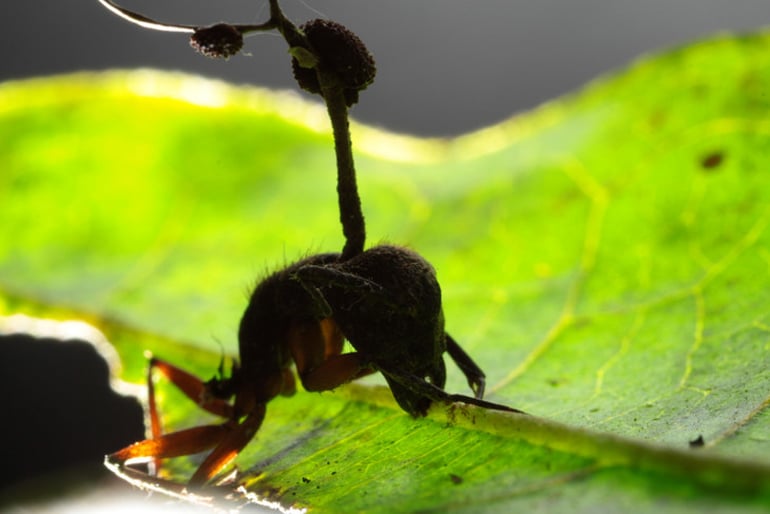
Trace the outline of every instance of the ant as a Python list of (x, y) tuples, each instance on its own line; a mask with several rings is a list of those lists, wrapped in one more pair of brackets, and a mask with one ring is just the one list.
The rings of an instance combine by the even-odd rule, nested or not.
[[(240, 363), (234, 361), (228, 377), (220, 364), (219, 375), (206, 382), (174, 365), (151, 357), (148, 374), (149, 407), (152, 437), (129, 446), (106, 457), (110, 465), (124, 466), (129, 460), (168, 458), (212, 450), (187, 482), (190, 489), (199, 488), (212, 481), (253, 438), (264, 420), (267, 402), (279, 395), (292, 395), (296, 388), (295, 372), (306, 391), (325, 391), (378, 371), (384, 376), (399, 407), (414, 417), (424, 416), (433, 402), (462, 402), (490, 409), (519, 413), (516, 409), (483, 400), (486, 375), (445, 330), (440, 287), (433, 267), (416, 252), (399, 246), (380, 245), (364, 250), (365, 227), (356, 185), (346, 110), (374, 77), (373, 59), (358, 38), (341, 25), (325, 20), (314, 20), (297, 28), (283, 16), (276, 0), (270, 0), (271, 19), (263, 25), (238, 26), (222, 24), (201, 28), (161, 24), (115, 5), (109, 0), (99, 0), (115, 12), (144, 26), (162, 25), (193, 33), (192, 45), (222, 58), (233, 54), (244, 32), (277, 28), (290, 45), (295, 74), (302, 88), (323, 96), (333, 125), (338, 173), (338, 199), (345, 243), (342, 252), (311, 255), (267, 276), (255, 288), (241, 320), (238, 334)], [(222, 424), (205, 425), (162, 435), (152, 376), (156, 369), (201, 408), (225, 419)], [(474, 397), (446, 393), (444, 353), (448, 353), (466, 378)], [(345, 339), (356, 351), (342, 353)]]
[[(413, 416), (424, 416), (433, 401), (468, 403), (491, 409), (520, 412), (514, 409), (482, 400), (485, 382), (484, 373), (444, 329), (440, 288), (432, 267), (416, 253), (401, 247), (379, 245), (343, 262), (334, 253), (313, 255), (272, 274), (257, 285), (241, 320), (238, 334), (240, 365), (234, 364), (229, 377), (220, 376), (205, 382), (169, 363), (153, 358), (149, 369), (157, 369), (203, 409), (227, 419), (224, 424), (204, 426), (162, 435), (150, 379), (150, 414), (153, 437), (127, 447), (109, 456), (110, 461), (121, 464), (136, 458), (164, 458), (191, 454), (214, 448), (190, 479), (188, 485), (193, 488), (202, 486), (219, 473), (255, 435), (265, 416), (266, 404), (277, 395), (292, 395), (295, 390), (295, 377), (291, 367), (293, 362), (302, 385), (307, 391), (325, 391), (377, 371), (383, 374), (399, 407)], [(446, 372), (443, 355), (446, 351), (466, 376), (475, 397), (445, 393)], [(351, 343), (356, 352), (342, 353), (345, 338)]]

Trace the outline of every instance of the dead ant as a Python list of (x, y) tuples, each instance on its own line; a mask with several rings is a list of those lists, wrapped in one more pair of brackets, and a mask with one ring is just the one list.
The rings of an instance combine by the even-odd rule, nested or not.
[[(213, 449), (190, 479), (187, 487), (198, 488), (212, 480), (256, 434), (264, 419), (267, 403), (278, 395), (293, 395), (296, 386), (292, 363), (305, 390), (324, 391), (377, 371), (383, 374), (399, 407), (413, 416), (424, 416), (433, 401), (468, 403), (490, 409), (515, 412), (521, 411), (482, 400), (486, 375), (445, 330), (440, 288), (433, 267), (415, 252), (402, 247), (383, 245), (364, 250), (365, 230), (356, 184), (347, 121), (347, 108), (358, 99), (358, 93), (373, 79), (373, 61), (360, 40), (335, 22), (316, 20), (297, 29), (282, 15), (276, 0), (270, 0), (272, 19), (260, 27), (277, 27), (289, 43), (295, 60), (295, 73), (302, 87), (325, 97), (334, 131), (337, 156), (339, 206), (346, 243), (341, 253), (314, 254), (268, 276), (256, 286), (241, 320), (238, 336), (240, 364), (234, 362), (229, 378), (220, 367), (219, 376), (206, 382), (168, 362), (153, 358), (149, 363), (148, 386), (152, 437), (107, 456), (109, 464), (121, 466), (134, 459), (159, 459), (187, 455)], [(162, 434), (154, 392), (152, 372), (156, 369), (203, 409), (224, 418), (226, 422)], [(474, 397), (445, 393), (446, 370), (443, 356), (446, 351), (467, 378)], [(225, 45), (231, 55), (231, 35), (255, 26), (233, 26), (223, 31), (219, 24), (214, 38), (203, 38), (208, 52)], [(118, 7), (107, 0), (100, 0), (126, 17), (139, 16), (144, 27), (157, 22)], [(349, 51), (354, 64), (334, 62), (346, 45), (356, 47)], [(372, 64), (371, 72), (360, 74), (360, 62)], [(356, 351), (342, 354), (344, 340), (348, 341)], [(200, 36), (203, 29), (195, 29), (194, 36)]]
[[(491, 409), (519, 412), (508, 407), (481, 400), (485, 382), (484, 373), (444, 330), (440, 288), (431, 266), (417, 254), (404, 248), (380, 245), (340, 263), (338, 254), (313, 255), (269, 276), (257, 285), (240, 323), (239, 336), (240, 366), (234, 364), (230, 377), (221, 376), (205, 382), (173, 365), (158, 359), (151, 359), (150, 368), (158, 370), (202, 408), (227, 419), (224, 424), (203, 426), (162, 435), (154, 398), (150, 398), (153, 437), (125, 448), (107, 457), (118, 465), (135, 458), (165, 458), (191, 454), (214, 448), (189, 481), (189, 486), (198, 487), (209, 481), (252, 439), (264, 419), (267, 402), (278, 395), (292, 395), (295, 390), (295, 378), (291, 368), (293, 362), (302, 385), (307, 391), (324, 391), (377, 371), (383, 374), (399, 406), (413, 416), (424, 416), (432, 401), (463, 402)], [(445, 393), (444, 388), (446, 373), (443, 355), (446, 350), (465, 375), (476, 397)], [(342, 354), (344, 338), (348, 340), (356, 351)]]

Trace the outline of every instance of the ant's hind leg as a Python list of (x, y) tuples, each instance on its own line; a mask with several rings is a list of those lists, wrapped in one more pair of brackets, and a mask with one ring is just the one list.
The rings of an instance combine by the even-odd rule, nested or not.
[(482, 399), (485, 391), (485, 374), (466, 352), (462, 349), (456, 341), (448, 334), (445, 334), (446, 340), (447, 352), (465, 376), (471, 389), (474, 393), (474, 397), (478, 399)]
[[(461, 402), (492, 410), (497, 410), (516, 413), (525, 414), (523, 411), (500, 404), (458, 394), (450, 394), (435, 385), (409, 373), (397, 372), (393, 372), (389, 370), (379, 370), (388, 378), (400, 384), (406, 388), (414, 395), (420, 395), (432, 401), (455, 402)], [(426, 407), (425, 411), (411, 412), (409, 413), (416, 416), (425, 416), (427, 409)]]

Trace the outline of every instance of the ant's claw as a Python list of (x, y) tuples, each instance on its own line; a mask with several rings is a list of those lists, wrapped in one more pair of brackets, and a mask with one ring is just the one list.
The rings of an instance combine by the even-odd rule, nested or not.
[(471, 388), (474, 393), (474, 397), (480, 400), (483, 398), (485, 391), (485, 382), (484, 378), (481, 378), (469, 384)]

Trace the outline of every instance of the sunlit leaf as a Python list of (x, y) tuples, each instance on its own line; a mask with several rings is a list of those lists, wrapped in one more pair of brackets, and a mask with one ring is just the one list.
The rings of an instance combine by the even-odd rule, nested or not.
[[(585, 511), (684, 512), (765, 510), (770, 500), (770, 115), (770, 36), (764, 34), (705, 42), (644, 61), (577, 94), (479, 132), (451, 140), (420, 140), (352, 126), (370, 245), (383, 240), (414, 247), (436, 266), (443, 289), (448, 329), (487, 372), (490, 399), (523, 409), (533, 416), (517, 416), (458, 406), (435, 406), (427, 419), (414, 420), (399, 410), (377, 377), (332, 393), (303, 393), (271, 402), (263, 428), (237, 461), (248, 489), (286, 504), (326, 511)], [(209, 378), (217, 369), (222, 348), (233, 354), (238, 321), (252, 286), (268, 272), (309, 253), (340, 250), (343, 241), (337, 219), (333, 152), (324, 111), (291, 95), (233, 87), (196, 78), (148, 71), (72, 76), (6, 84), (0, 91), (0, 313), (85, 319), (103, 330), (122, 356), (126, 380), (142, 381), (145, 349)], [(208, 419), (167, 387), (162, 397), (169, 427), (190, 426)], [(183, 483), (200, 460), (184, 458), (166, 468), (172, 479)], [(449, 391), (468, 392), (462, 375), (450, 365)]]

